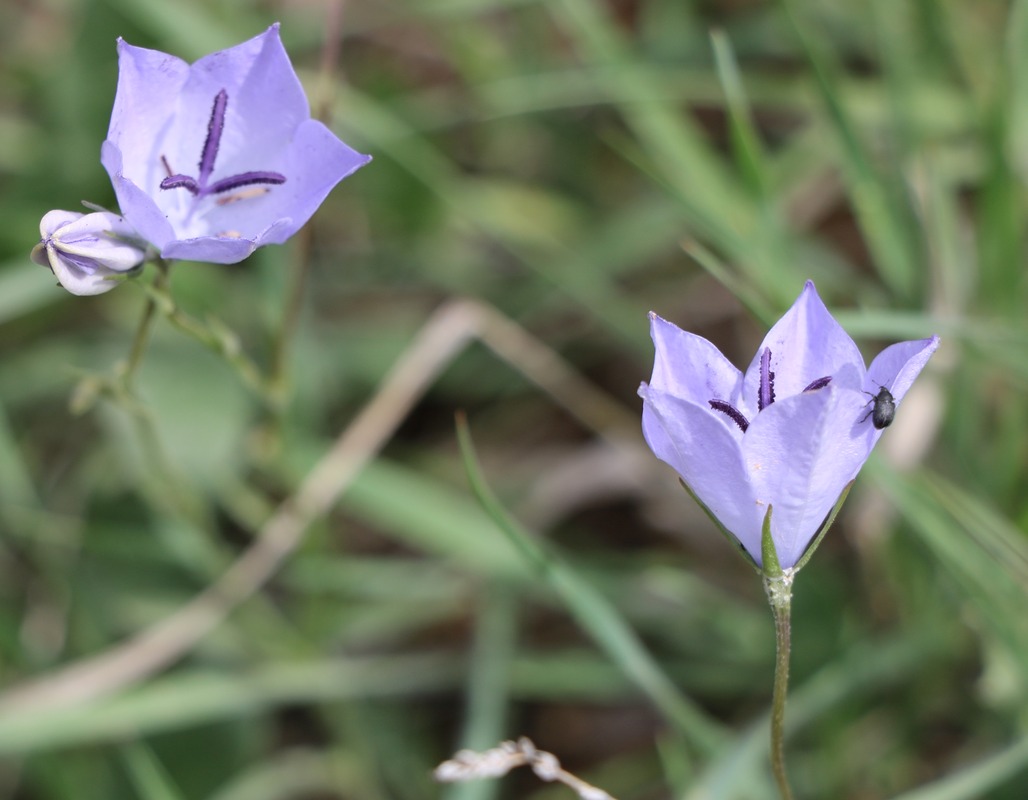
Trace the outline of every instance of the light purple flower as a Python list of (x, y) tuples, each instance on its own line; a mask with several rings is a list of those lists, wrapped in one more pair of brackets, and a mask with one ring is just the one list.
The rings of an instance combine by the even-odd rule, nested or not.
[(880, 352), (867, 371), (858, 348), (825, 307), (809, 280), (795, 304), (769, 331), (745, 374), (740, 373), (708, 340), (685, 331), (651, 313), (651, 334), (657, 351), (651, 381), (641, 385), (644, 436), (656, 456), (673, 467), (704, 506), (760, 566), (762, 525), (769, 506), (773, 507), (771, 533), (781, 568), (788, 569), (798, 562), (847, 485), (854, 479), (882, 433), (873, 420), (874, 397), (885, 387), (898, 405), (938, 345), (938, 337), (895, 344)]
[(33, 249), (31, 255), (32, 260), (51, 269), (63, 288), (76, 295), (94, 295), (106, 292), (118, 285), (115, 277), (129, 274), (141, 266), (146, 256), (146, 245), (138, 240), (138, 235), (121, 217), (109, 212), (82, 213), (55, 210), (47, 213), (42, 219), (40, 225), (41, 240)]
[(307, 98), (283, 47), (277, 23), (258, 36), (235, 47), (206, 56), (192, 65), (165, 53), (132, 46), (119, 39), (119, 81), (108, 137), (102, 147), (102, 162), (111, 177), (123, 216), (166, 258), (232, 263), (242, 260), (261, 245), (284, 242), (308, 220), (335, 185), (371, 159), (344, 144), (321, 122), (311, 119)]

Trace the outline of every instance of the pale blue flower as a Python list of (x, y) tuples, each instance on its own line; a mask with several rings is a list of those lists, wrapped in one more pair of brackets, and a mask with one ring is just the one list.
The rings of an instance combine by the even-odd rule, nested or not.
[(244, 259), (261, 245), (286, 242), (312, 215), (337, 183), (371, 159), (346, 145), (322, 123), (311, 118), (308, 101), (281, 42), (277, 23), (255, 38), (234, 47), (209, 55), (190, 65), (172, 55), (132, 46), (119, 39), (119, 81), (109, 132), (102, 149), (102, 163), (110, 175), (123, 217), (166, 258), (231, 263)]
[(832, 317), (809, 280), (795, 304), (769, 332), (744, 375), (708, 341), (651, 314), (651, 334), (657, 351), (651, 381), (642, 385), (644, 437), (656, 455), (674, 468), (702, 504), (760, 566), (762, 525), (769, 506), (773, 506), (771, 532), (781, 568), (788, 569), (797, 563), (848, 485), (855, 477), (883, 432), (871, 417), (875, 397), (885, 387), (897, 407), (939, 343), (938, 337), (899, 343), (884, 349), (866, 370), (859, 348)]

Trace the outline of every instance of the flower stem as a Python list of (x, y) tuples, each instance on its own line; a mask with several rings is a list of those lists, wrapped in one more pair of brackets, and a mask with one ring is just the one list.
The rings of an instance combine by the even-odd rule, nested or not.
[[(271, 369), (268, 382), (273, 400), (280, 409), (284, 406), (288, 387), (287, 375), (289, 348), (299, 323), (309, 274), (313, 246), (311, 225), (305, 225), (297, 237), (293, 268), (290, 272), (289, 284), (280, 327), (274, 338)], [(335, 71), (339, 56), (342, 19), (342, 0), (336, 0), (327, 5), (319, 73), (321, 83), (315, 118), (327, 123), (332, 110), (332, 76)]]
[(779, 577), (764, 577), (764, 583), (774, 616), (776, 639), (776, 656), (771, 719), (771, 761), (772, 769), (782, 800), (793, 800), (793, 795), (787, 779), (784, 757), (784, 722), (788, 683), (791, 642), (791, 586), (794, 575), (791, 570), (787, 570)]
[(293, 268), (290, 272), (289, 284), (281, 322), (273, 343), (272, 363), (268, 383), (274, 405), (280, 408), (284, 406), (288, 383), (287, 373), (289, 348), (300, 320), (307, 281), (309, 273), (312, 246), (310, 226), (306, 226), (297, 234)]
[[(124, 387), (128, 389), (142, 362), (154, 323), (156, 308), (156, 303), (152, 295), (146, 301), (142, 316), (136, 330), (130, 353), (120, 372), (120, 378)], [(156, 259), (157, 275), (154, 280), (154, 288), (161, 291), (166, 287), (168, 280), (169, 264), (161, 259)]]

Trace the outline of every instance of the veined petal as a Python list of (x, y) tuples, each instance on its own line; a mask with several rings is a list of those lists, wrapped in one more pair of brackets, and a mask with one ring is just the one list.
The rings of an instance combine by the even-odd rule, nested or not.
[(160, 250), (177, 237), (170, 222), (150, 195), (138, 185), (125, 176), (123, 168), (123, 156), (120, 148), (110, 139), (103, 143), (101, 151), (101, 162), (112, 179), (112, 183), (120, 208), (127, 213), (130, 209), (132, 226), (139, 232), (140, 236)]
[(864, 388), (864, 361), (854, 341), (831, 315), (817, 293), (813, 283), (808, 280), (797, 301), (768, 332), (745, 374), (743, 392), (746, 397), (756, 396), (759, 389), (760, 359), (765, 349), (771, 350), (771, 368), (775, 374), (775, 389), (779, 397), (786, 397), (800, 393), (812, 380), (831, 375), (835, 385), (858, 390)]
[(868, 372), (872, 387), (866, 387), (870, 391), (877, 391), (873, 387), (884, 386), (888, 387), (896, 402), (901, 400), (938, 346), (940, 341), (938, 335), (925, 339), (901, 342), (891, 345), (884, 350), (873, 360)]
[(158, 142), (164, 139), (170, 121), (177, 110), (179, 94), (189, 72), (188, 63), (163, 52), (133, 46), (119, 38), (118, 43), (119, 78), (107, 140), (115, 143), (121, 154), (119, 171), (123, 170), (139, 179), (143, 176), (158, 176), (160, 163), (153, 163), (153, 154)]
[(651, 336), (656, 350), (650, 386), (708, 409), (708, 401), (712, 399), (722, 400), (739, 408), (742, 373), (724, 357), (714, 345), (704, 338), (686, 331), (650, 312)]
[(225, 124), (217, 160), (216, 177), (222, 177), (238, 172), (256, 169), (276, 170), (278, 165), (265, 160), (256, 164), (250, 162), (284, 150), (296, 125), (310, 117), (310, 110), (301, 85), (280, 41), (278, 23), (261, 34), (233, 47), (207, 56), (194, 63), (181, 90), (175, 121), (177, 145), (174, 166), (176, 170), (193, 170), (206, 138), (213, 98), (224, 90), (228, 96)]
[(643, 417), (643, 433), (648, 444), (657, 457), (672, 466), (717, 519), (737, 538), (755, 560), (760, 564), (760, 525), (766, 508), (759, 507), (744, 464), (739, 444), (726, 427), (709, 408), (696, 404), (643, 384), (638, 391), (644, 400)]
[[(261, 47), (236, 94), (239, 108), (243, 110), (239, 123), (248, 151), (257, 152), (284, 147), (293, 138), (297, 128), (311, 117), (308, 101), (279, 37), (279, 27), (276, 23), (257, 39), (261, 41)], [(227, 152), (226, 166), (232, 171), (233, 152)], [(243, 164), (238, 164), (238, 171), (253, 168)]]
[(41, 238), (45, 240), (51, 237), (60, 229), (81, 219), (85, 214), (81, 212), (74, 212), (62, 210), (52, 210), (44, 215), (40, 223), (40, 230)]
[(197, 261), (210, 263), (225, 264), (237, 263), (252, 254), (258, 245), (256, 237), (252, 238), (220, 236), (206, 236), (189, 239), (177, 239), (166, 245), (162, 251), (162, 256), (169, 259)]
[(795, 564), (846, 485), (857, 473), (869, 454), (874, 438), (866, 435), (866, 429), (853, 424), (865, 400), (862, 393), (830, 386), (781, 399), (763, 412), (752, 422), (742, 444), (743, 456), (759, 502), (774, 506), (772, 522), (774, 537), (781, 566), (787, 568)]
[(139, 241), (136, 232), (118, 215), (108, 212), (95, 212), (87, 214), (63, 211), (51, 211), (42, 218), (40, 226), (42, 239), (31, 252), (32, 260), (51, 269), (63, 288), (76, 295), (94, 295), (108, 291), (117, 285), (114, 277), (132, 272), (141, 266), (146, 254), (145, 245)]
[[(346, 145), (318, 120), (307, 120), (297, 127), (294, 138), (279, 156), (279, 168), (290, 178), (262, 196), (251, 197), (244, 201), (210, 205), (203, 216), (204, 226), (216, 232), (234, 232), (259, 244), (282, 244), (307, 222), (336, 184), (368, 162), (370, 157), (359, 153)], [(179, 248), (172, 248), (164, 256), (179, 259)], [(214, 263), (232, 263), (219, 260)]]

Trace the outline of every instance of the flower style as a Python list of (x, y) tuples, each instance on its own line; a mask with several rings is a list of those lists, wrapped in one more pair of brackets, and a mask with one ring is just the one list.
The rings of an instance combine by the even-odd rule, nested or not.
[(138, 240), (138, 235), (121, 217), (109, 212), (80, 213), (55, 210), (49, 212), (42, 218), (40, 226), (41, 240), (32, 250), (31, 257), (36, 263), (50, 268), (64, 288), (75, 295), (94, 295), (106, 292), (118, 285), (114, 277), (129, 274), (141, 266), (146, 256), (146, 245)]
[(758, 565), (762, 565), (762, 527), (769, 508), (773, 508), (770, 531), (781, 569), (790, 569), (797, 564), (849, 483), (855, 478), (882, 433), (882, 415), (871, 415), (884, 387), (897, 406), (940, 343), (938, 337), (895, 344), (881, 352), (866, 371), (859, 349), (825, 307), (809, 280), (794, 305), (769, 331), (745, 374), (740, 373), (708, 340), (685, 331), (651, 313), (651, 334), (656, 350), (652, 380), (638, 389), (644, 401), (642, 432), (657, 457), (674, 467), (695, 497)]
[(234, 264), (264, 244), (285, 242), (310, 218), (335, 184), (371, 160), (343, 143), (323, 123), (312, 119), (306, 96), (283, 47), (277, 23), (253, 39), (190, 64), (165, 53), (132, 46), (119, 39), (119, 79), (111, 122), (101, 159), (112, 180), (124, 218), (166, 258)]

